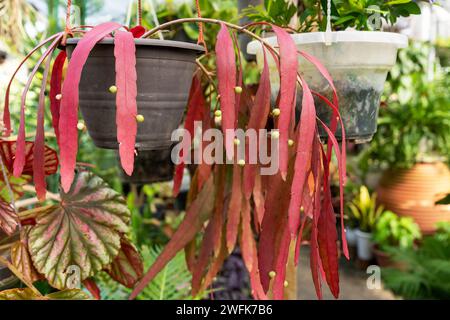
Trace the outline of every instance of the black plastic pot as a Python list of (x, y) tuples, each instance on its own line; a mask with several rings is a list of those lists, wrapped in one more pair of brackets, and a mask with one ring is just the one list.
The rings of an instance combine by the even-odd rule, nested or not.
[(123, 182), (139, 185), (169, 181), (173, 179), (174, 169), (174, 165), (171, 159), (171, 148), (168, 148), (160, 150), (147, 150), (139, 152), (135, 158), (133, 175), (129, 176), (121, 169), (121, 177)]
[[(152, 150), (168, 148), (172, 143), (170, 138), (173, 130), (177, 128), (181, 122), (188, 98), (190, 85), (195, 67), (195, 58), (204, 51), (203, 47), (190, 43), (164, 40), (144, 39), (136, 39), (137, 75), (138, 94), (137, 98), (138, 114), (144, 115), (145, 121), (138, 124), (138, 133), (136, 139), (136, 150)], [(115, 63), (113, 39), (104, 39), (96, 45), (90, 54), (83, 71), (79, 88), (79, 105), (89, 133), (96, 146), (109, 149), (118, 149), (116, 130), (116, 96), (109, 91), (110, 86), (115, 85)], [(69, 58), (79, 40), (75, 38), (67, 40), (67, 53)]]

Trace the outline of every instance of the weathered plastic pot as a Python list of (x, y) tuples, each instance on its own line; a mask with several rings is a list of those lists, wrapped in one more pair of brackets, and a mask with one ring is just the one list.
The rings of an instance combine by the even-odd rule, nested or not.
[[(195, 69), (195, 61), (198, 55), (204, 51), (203, 47), (190, 43), (166, 40), (144, 39), (135, 39), (137, 64), (136, 63), (138, 92), (137, 99), (138, 114), (144, 115), (145, 122), (138, 124), (138, 131), (136, 139), (136, 150), (152, 150), (168, 148), (172, 143), (170, 138), (173, 130), (177, 129), (182, 120), (183, 114), (187, 103), (192, 76)], [(91, 52), (83, 70), (79, 90), (79, 105), (89, 133), (96, 146), (109, 149), (118, 149), (116, 119), (116, 96), (108, 90), (115, 82), (115, 63), (113, 38), (100, 41)], [(69, 59), (79, 39), (74, 38), (67, 41), (67, 51)]]
[[(331, 45), (325, 45), (325, 32), (317, 32), (291, 35), (298, 49), (306, 52), (321, 61), (332, 76), (338, 94), (340, 111), (346, 132), (346, 138), (357, 143), (363, 143), (371, 140), (377, 128), (377, 119), (380, 100), (387, 74), (390, 69), (395, 63), (398, 49), (407, 46), (407, 37), (396, 33), (364, 31), (340, 31), (331, 33)], [(311, 89), (327, 97), (331, 100), (332, 92), (328, 83), (311, 63), (299, 55), (299, 70)], [(275, 101), (280, 86), (280, 82), (277, 67), (271, 54), (267, 54), (270, 71), (272, 88), (272, 97)], [(328, 125), (332, 114), (331, 108), (319, 99), (315, 99), (318, 117)], [(251, 54), (256, 54), (258, 65), (262, 68), (264, 59), (261, 44), (254, 40), (248, 46), (247, 51)], [(277, 37), (270, 37), (265, 39), (267, 43), (277, 47)], [(301, 108), (301, 93), (297, 100), (297, 109)], [(327, 136), (324, 130), (320, 127), (320, 133), (323, 138)], [(335, 136), (341, 140), (341, 134), (339, 129)]]
[(171, 159), (171, 148), (168, 148), (160, 150), (146, 150), (139, 152), (135, 159), (134, 166), (134, 170), (131, 176), (128, 176), (120, 167), (122, 181), (132, 184), (141, 185), (169, 181), (173, 180), (174, 168), (174, 164)]

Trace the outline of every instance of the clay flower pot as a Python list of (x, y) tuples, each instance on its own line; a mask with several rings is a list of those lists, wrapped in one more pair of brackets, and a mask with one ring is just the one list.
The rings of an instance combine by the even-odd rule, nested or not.
[[(138, 114), (143, 115), (145, 119), (143, 123), (139, 123), (136, 139), (136, 149), (141, 150), (151, 150), (168, 148), (171, 144), (171, 135), (181, 122), (187, 102), (196, 59), (198, 55), (205, 50), (199, 45), (184, 42), (148, 39), (135, 39), (136, 53), (137, 89), (138, 87), (137, 102)], [(118, 149), (116, 119), (116, 95), (108, 90), (116, 81), (114, 49), (113, 39), (104, 39), (97, 44), (91, 52), (82, 73), (79, 89), (79, 105), (89, 133), (96, 146), (109, 149)], [(74, 38), (67, 41), (67, 52), (69, 59), (79, 40)]]
[(386, 252), (381, 250), (376, 244), (373, 249), (373, 252), (378, 265), (383, 268), (395, 268), (401, 270), (405, 270), (407, 269), (407, 265), (405, 263), (393, 260), (391, 256), (391, 255)]
[(426, 234), (433, 233), (436, 229), (436, 223), (442, 221), (450, 221), (450, 205), (436, 205), (435, 202), (450, 192), (450, 172), (447, 166), (442, 163), (439, 162), (435, 163), (419, 163), (410, 169), (402, 170), (389, 170), (384, 173), (377, 191), (378, 195), (378, 201), (385, 206), (385, 208), (392, 211), (401, 216), (411, 216), (419, 226), (422, 232)]

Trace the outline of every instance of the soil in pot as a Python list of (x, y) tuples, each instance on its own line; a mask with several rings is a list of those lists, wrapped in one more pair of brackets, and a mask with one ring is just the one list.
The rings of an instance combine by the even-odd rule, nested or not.
[[(200, 53), (204, 52), (203, 47), (190, 43), (174, 41), (149, 39), (136, 39), (136, 56), (137, 84), (138, 90), (137, 101), (138, 113), (144, 116), (144, 122), (138, 124), (138, 131), (136, 139), (136, 149), (141, 150), (151, 150), (168, 148), (172, 143), (171, 135), (181, 122), (188, 98), (190, 85), (195, 67), (195, 60)], [(90, 135), (96, 146), (109, 149), (118, 149), (116, 130), (116, 96), (108, 90), (115, 82), (115, 63), (113, 39), (104, 39), (97, 44), (90, 54), (82, 73), (79, 89), (79, 106)], [(67, 51), (69, 59), (79, 39), (73, 39), (67, 40)]]
[(377, 190), (379, 202), (384, 205), (386, 209), (390, 210), (401, 216), (411, 216), (419, 226), (423, 234), (428, 234), (435, 231), (437, 222), (444, 221), (450, 221), (450, 205), (436, 205), (435, 202), (450, 192), (450, 171), (444, 163), (419, 163), (410, 169), (394, 170), (388, 170), (384, 173)]
[(147, 150), (138, 152), (138, 154), (135, 158), (133, 175), (129, 176), (125, 173), (121, 167), (120, 168), (122, 181), (132, 184), (141, 185), (153, 183), (169, 181), (173, 179), (174, 169), (174, 164), (171, 159), (171, 148), (160, 150)]

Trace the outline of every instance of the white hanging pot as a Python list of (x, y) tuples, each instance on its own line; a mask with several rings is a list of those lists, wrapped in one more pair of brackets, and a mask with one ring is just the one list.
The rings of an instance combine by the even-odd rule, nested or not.
[[(370, 31), (339, 31), (335, 32), (316, 32), (291, 35), (299, 50), (304, 51), (320, 60), (331, 74), (338, 94), (340, 111), (346, 132), (347, 139), (360, 143), (370, 141), (377, 128), (377, 119), (380, 99), (388, 72), (395, 63), (398, 49), (406, 47), (408, 42), (407, 36), (395, 33)], [(331, 100), (332, 92), (328, 83), (311, 63), (299, 55), (299, 70), (311, 88)], [(271, 54), (266, 54), (270, 70), (272, 90), (272, 98), (276, 97), (279, 91), (280, 81), (275, 62)], [(253, 40), (247, 47), (247, 53), (256, 55), (258, 66), (262, 68), (264, 59), (261, 42)], [(320, 119), (329, 125), (331, 109), (319, 99), (315, 99), (317, 113)], [(278, 46), (276, 37), (269, 37), (264, 40), (272, 46)], [(297, 108), (301, 107), (301, 95), (299, 94), (297, 101)], [(328, 34), (329, 46), (324, 42)], [(321, 136), (327, 136), (321, 127)], [(339, 129), (335, 137), (340, 138)]]
[(373, 257), (373, 250), (372, 233), (364, 232), (358, 229), (355, 233), (356, 234), (357, 248), (357, 255), (360, 260), (367, 261), (371, 260)]

